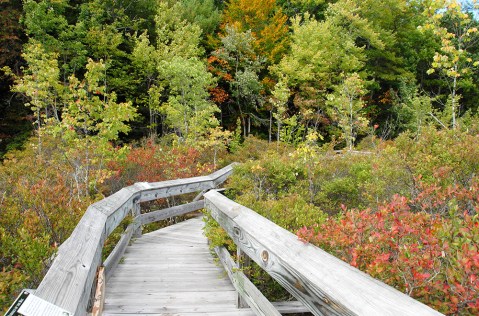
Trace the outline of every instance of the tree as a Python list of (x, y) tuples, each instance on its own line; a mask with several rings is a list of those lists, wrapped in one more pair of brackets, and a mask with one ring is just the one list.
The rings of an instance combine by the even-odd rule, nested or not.
[(23, 23), (25, 24), (26, 34), (30, 37), (42, 43), (46, 51), (60, 53), (63, 45), (60, 40), (61, 34), (68, 28), (68, 22), (64, 15), (65, 11), (68, 6), (68, 1), (64, 0), (51, 1), (47, 0), (42, 0), (38, 1), (32, 0), (24, 0), (23, 5), (24, 12)]
[(148, 34), (146, 31), (139, 36), (135, 37), (135, 46), (131, 55), (132, 62), (135, 67), (136, 75), (139, 79), (140, 83), (146, 85), (146, 98), (141, 95), (137, 98), (137, 103), (142, 106), (147, 105), (149, 117), (149, 124), (148, 126), (150, 138), (156, 138), (157, 134), (158, 123), (157, 119), (160, 106), (161, 92), (164, 90), (159, 81), (157, 65), (158, 61), (158, 51), (150, 43)]
[[(136, 118), (135, 108), (128, 102), (116, 103), (116, 93), (107, 91), (104, 81), (106, 65), (102, 61), (96, 62), (90, 59), (86, 67), (85, 80), (81, 81), (73, 75), (69, 77), (66, 88), (59, 80), (59, 70), (56, 53), (45, 52), (42, 45), (31, 39), (25, 50), (24, 57), (28, 65), (24, 70), (24, 76), (16, 78), (13, 90), (24, 94), (30, 100), (26, 105), (30, 107), (37, 116), (38, 154), (42, 155), (42, 137), (49, 133), (61, 138), (66, 157), (77, 156), (78, 160), (70, 159), (76, 169), (75, 174), (84, 173), (84, 188), (90, 184), (90, 167), (92, 163), (92, 151), (91, 147), (95, 147), (99, 156), (103, 159), (109, 147), (108, 141), (117, 140), (120, 133), (127, 133), (131, 128), (125, 123)], [(76, 177), (77, 186), (80, 188), (78, 177)], [(84, 190), (77, 189), (84, 194)]]
[[(222, 46), (213, 53), (214, 58), (210, 58), (210, 67), (216, 66), (215, 73), (221, 77), (233, 97), (232, 101), (237, 109), (237, 113), (242, 123), (244, 137), (250, 133), (251, 120), (254, 110), (257, 110), (263, 101), (261, 91), (263, 87), (258, 74), (261, 68), (263, 61), (253, 50), (253, 44), (254, 38), (251, 31), (243, 32), (239, 32), (233, 27), (227, 26), (225, 36), (221, 38)], [(216, 65), (212, 64), (214, 61)]]
[(218, 26), (221, 20), (221, 13), (218, 9), (216, 5), (214, 0), (181, 0), (182, 12), (182, 18), (190, 23), (198, 25), (201, 29), (203, 38), (205, 38), (214, 33)]
[(400, 83), (400, 87), (398, 92), (394, 99), (398, 114), (398, 123), (396, 127), (401, 131), (407, 130), (415, 133), (417, 139), (421, 135), (423, 128), (430, 124), (431, 120), (436, 117), (432, 105), (433, 99), (425, 93), (420, 91), (418, 87), (414, 82), (408, 81), (404, 81)]
[(288, 38), (287, 17), (282, 11), (281, 7), (277, 5), (276, 0), (259, 0), (255, 1), (241, 0), (231, 0), (225, 9), (222, 28), (226, 35), (231, 32), (226, 28), (233, 28), (239, 33), (250, 31), (253, 38), (252, 46), (257, 55), (265, 57), (269, 64), (277, 63), (286, 50), (288, 43)]
[(210, 148), (213, 152), (213, 168), (217, 168), (218, 157), (218, 153), (225, 151), (229, 143), (232, 141), (233, 133), (227, 130), (223, 130), (220, 126), (216, 126), (215, 128), (210, 128), (208, 132), (208, 136), (202, 141), (201, 145), (205, 146), (206, 148)]
[(327, 8), (328, 3), (333, 1), (325, 0), (278, 0), (277, 3), (282, 7), (284, 11), (289, 17), (293, 17), (299, 14), (308, 13), (314, 16), (319, 19), (324, 18), (324, 13)]
[(180, 57), (174, 57), (172, 60), (159, 62), (160, 74), (168, 84), (169, 97), (167, 102), (161, 106), (161, 111), (166, 114), (166, 123), (177, 131), (178, 136), (189, 139), (193, 141), (198, 140), (201, 136), (206, 134), (208, 128), (217, 126), (218, 122), (214, 117), (214, 113), (220, 110), (212, 102), (208, 100), (209, 94), (207, 90), (214, 82), (211, 74), (207, 72), (205, 64), (195, 57), (188, 58)]
[(3, 124), (0, 124), (0, 159), (8, 148), (13, 148), (22, 144), (26, 138), (31, 128), (31, 123), (24, 119), (31, 113), (24, 107), (22, 100), (10, 91), (10, 87), (13, 83), (13, 78), (6, 75), (2, 68), (8, 67), (16, 74), (20, 74), (20, 67), (25, 63), (21, 55), (22, 51), (22, 47), (26, 40), (23, 26), (20, 22), (22, 11), (22, 1), (4, 0), (0, 2), (0, 120)]
[(37, 128), (40, 128), (43, 124), (51, 119), (58, 121), (60, 120), (59, 110), (62, 105), (60, 97), (62, 86), (58, 81), (60, 74), (57, 59), (59, 53), (50, 52), (46, 51), (43, 45), (35, 40), (30, 40), (28, 44), (24, 47), (24, 52), (22, 56), (27, 63), (28, 67), (23, 68), (23, 76), (15, 76), (9, 68), (4, 68), (4, 70), (14, 76), (15, 80), (15, 84), (11, 90), (24, 94), (29, 100), (25, 105), (31, 108), (36, 116), (36, 122)]
[(69, 79), (69, 85), (65, 95), (66, 106), (62, 114), (62, 124), (66, 127), (66, 131), (74, 132), (74, 137), (82, 137), (86, 138), (90, 136), (94, 137), (98, 140), (109, 141), (118, 140), (120, 133), (129, 133), (130, 127), (125, 123), (136, 118), (135, 108), (128, 102), (117, 103), (117, 97), (115, 92), (108, 92), (104, 83), (104, 73), (106, 66), (102, 60), (95, 62), (91, 59), (89, 59), (86, 69), (85, 77), (84, 81), (80, 81), (73, 74)]
[(162, 83), (168, 93), (167, 102), (161, 105), (161, 112), (166, 115), (165, 123), (176, 130), (178, 137), (194, 141), (205, 135), (209, 127), (215, 127), (218, 123), (214, 116), (218, 109), (215, 105), (208, 100), (209, 95), (208, 89), (213, 83), (212, 75), (207, 72), (206, 66), (199, 58), (204, 52), (200, 46), (201, 30), (199, 26), (184, 19), (185, 9), (180, 2), (161, 1), (155, 21), (157, 26), (158, 43), (157, 48), (158, 60), (157, 67)]
[(20, 58), (22, 43), (23, 31), (19, 20), (22, 12), (22, 8), (18, 1), (6, 0), (0, 2), (0, 67), (9, 66), (17, 70)]
[[(112, 158), (112, 149), (109, 142), (118, 140), (120, 133), (128, 134), (130, 127), (126, 123), (136, 118), (136, 109), (128, 102), (117, 103), (116, 92), (108, 92), (104, 83), (105, 70), (106, 66), (103, 61), (95, 62), (90, 58), (86, 67), (85, 79), (80, 81), (73, 74), (69, 79), (69, 85), (64, 97), (66, 106), (62, 114), (62, 120), (60, 125), (51, 127), (47, 132), (54, 134), (60, 133), (64, 146), (65, 156), (73, 167), (73, 175), (79, 196), (90, 194), (90, 191), (97, 191), (96, 185), (105, 177), (101, 168)], [(99, 166), (98, 170), (93, 169)]]
[(418, 14), (415, 8), (415, 4), (405, 0), (341, 0), (329, 6), (326, 17), (334, 21), (334, 25), (340, 25), (355, 38), (357, 46), (363, 47), (366, 58), (365, 67), (372, 77), (388, 89), (399, 78), (412, 78), (413, 74), (407, 68), (406, 59), (410, 53), (401, 49), (401, 45), (408, 41), (405, 32), (415, 36), (419, 33), (416, 29), (417, 24), (413, 17)]
[(181, 2), (161, 1), (155, 19), (157, 40), (156, 47), (152, 44), (146, 32), (137, 37), (132, 56), (133, 63), (138, 67), (137, 73), (147, 85), (147, 104), (149, 108), (150, 118), (150, 135), (156, 134), (156, 112), (164, 115), (164, 125), (173, 128), (179, 137), (186, 139), (197, 140), (200, 136), (205, 135), (208, 128), (219, 124), (213, 115), (219, 109), (208, 100), (209, 95), (208, 90), (213, 83), (212, 75), (208, 72), (205, 64), (199, 57), (204, 53), (200, 46), (201, 30), (198, 25), (190, 23), (183, 18), (184, 8)]
[(181, 2), (174, 2), (162, 0), (159, 4), (157, 14), (155, 18), (157, 38), (157, 48), (160, 60), (170, 60), (174, 57), (198, 57), (204, 53), (202, 48), (200, 47), (201, 31), (200, 27), (198, 25), (191, 23), (184, 19), (182, 15), (183, 9)]
[(294, 101), (306, 125), (312, 123), (316, 128), (320, 123), (325, 121), (324, 104), (326, 94), (339, 80), (341, 73), (351, 73), (363, 70), (365, 57), (363, 47), (358, 47), (355, 43), (355, 38), (342, 26), (335, 24), (333, 20), (329, 19), (320, 22), (306, 14), (304, 18), (297, 17), (292, 20), (292, 37), (291, 50), (273, 70), (276, 74), (285, 76), (291, 90), (295, 93)]
[[(447, 102), (450, 112), (452, 129), (456, 129), (457, 125), (457, 117), (459, 113), (460, 105), (460, 81), (466, 81), (471, 74), (474, 67), (479, 65), (479, 60), (472, 55), (471, 52), (479, 41), (479, 37), (477, 33), (479, 28), (479, 23), (472, 18), (472, 13), (465, 12), (460, 1), (452, 0), (433, 1), (433, 6), (427, 8), (425, 13), (429, 15), (430, 19), (424, 28), (431, 31), (440, 39), (441, 43), (440, 50), (436, 51), (428, 75), (438, 71), (446, 82), (449, 92)], [(475, 0), (473, 2), (474, 7), (479, 7)], [(443, 8), (445, 10), (436, 10)]]
[(343, 137), (346, 142), (346, 146), (350, 151), (353, 149), (356, 138), (358, 132), (366, 128), (368, 124), (368, 120), (361, 115), (361, 110), (363, 110), (365, 104), (361, 97), (365, 95), (367, 91), (364, 88), (365, 83), (358, 73), (354, 73), (352, 74), (342, 75), (343, 81), (334, 88), (335, 92), (327, 96), (328, 114), (336, 121), (343, 132)]
[[(276, 139), (279, 144), (280, 141), (280, 137), (282, 124), (285, 114), (287, 110), (287, 103), (290, 95), (290, 91), (287, 86), (286, 79), (282, 76), (279, 81), (275, 85), (270, 101), (276, 111), (272, 115), (276, 121), (277, 125), (277, 134)], [(270, 122), (270, 142), (271, 140), (271, 136), (272, 122)]]

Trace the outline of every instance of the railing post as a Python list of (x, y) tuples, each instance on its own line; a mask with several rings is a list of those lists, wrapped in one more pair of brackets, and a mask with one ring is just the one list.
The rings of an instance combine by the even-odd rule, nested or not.
[[(140, 202), (146, 202), (172, 196), (212, 189), (224, 181), (232, 172), (233, 164), (206, 176), (149, 183), (138, 183), (124, 188), (108, 197), (89, 206), (85, 213), (69, 238), (62, 244), (50, 268), (35, 292), (35, 296), (78, 316), (86, 315), (88, 303), (95, 279), (97, 267), (101, 265), (102, 248), (106, 239), (128, 214), (132, 214), (135, 220), (131, 229), (126, 232), (121, 239), (116, 252), (106, 262), (106, 276), (108, 276), (121, 258), (122, 253), (131, 236), (139, 237), (142, 233), (141, 223), (145, 218), (140, 215)], [(169, 209), (172, 213), (198, 209), (204, 202), (197, 201), (179, 209)]]
[[(244, 273), (246, 277), (249, 277), (250, 272), (249, 269), (251, 265), (251, 260), (249, 256), (247, 256), (238, 246), (237, 253), (237, 265), (240, 270)], [(237, 308), (248, 308), (249, 306), (239, 292), (237, 292)]]
[[(233, 240), (237, 247), (245, 252), (247, 256), (301, 302), (313, 315), (365, 315), (369, 316), (398, 315), (409, 316), (416, 315), (433, 316), (442, 314), (362, 272), (321, 249), (309, 244), (304, 243), (295, 235), (258, 214), (252, 210), (233, 201), (213, 190), (205, 194), (205, 206), (212, 216)], [(237, 284), (241, 290), (243, 284)]]
[(133, 232), (132, 238), (138, 238), (142, 236), (142, 228), (140, 214), (141, 216), (141, 208), (139, 200), (135, 200), (133, 201), (132, 210), (132, 216), (134, 220), (139, 222), (137, 226), (139, 227)]

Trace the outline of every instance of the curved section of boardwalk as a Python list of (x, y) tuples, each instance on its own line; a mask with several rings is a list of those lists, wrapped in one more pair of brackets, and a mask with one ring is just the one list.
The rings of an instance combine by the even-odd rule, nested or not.
[(103, 315), (110, 316), (119, 316), (143, 314), (150, 315), (183, 315), (187, 316), (200, 315), (227, 315), (249, 316), (255, 314), (248, 309), (237, 310), (236, 305), (236, 293), (223, 269), (216, 264), (210, 252), (202, 230), (203, 224), (201, 218), (195, 218), (144, 235), (134, 241), (132, 245), (127, 248), (124, 258), (113, 273), (106, 286), (106, 297)]

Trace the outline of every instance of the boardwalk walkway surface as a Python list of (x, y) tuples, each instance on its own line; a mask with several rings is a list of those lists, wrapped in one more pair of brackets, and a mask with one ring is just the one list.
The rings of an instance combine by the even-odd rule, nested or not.
[(202, 229), (203, 225), (202, 219), (198, 217), (144, 235), (133, 242), (127, 249), (121, 264), (119, 264), (106, 284), (106, 296), (103, 316), (121, 316), (142, 314), (151, 315), (179, 315), (192, 316), (196, 315), (227, 316), (231, 315), (246, 316), (255, 315), (250, 309), (236, 309), (236, 302), (237, 295), (223, 268), (216, 264), (210, 252)]

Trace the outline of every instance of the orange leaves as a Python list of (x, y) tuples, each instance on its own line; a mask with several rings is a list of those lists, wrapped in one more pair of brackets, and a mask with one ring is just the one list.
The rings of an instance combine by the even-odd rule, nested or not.
[[(301, 228), (296, 234), (302, 241), (314, 243), (354, 266), (447, 314), (475, 315), (479, 313), (479, 253), (478, 249), (479, 235), (479, 223), (477, 214), (479, 207), (474, 201), (475, 195), (467, 194), (463, 191), (477, 192), (479, 185), (475, 184), (466, 190), (452, 185), (445, 188), (420, 183), (421, 191), (415, 200), (397, 195), (393, 197), (392, 201), (382, 206), (376, 211), (369, 209), (361, 211), (348, 209), (342, 205), (343, 214), (340, 220), (329, 218), (323, 225)], [(450, 210), (448, 216), (437, 216), (434, 211), (431, 215), (423, 211), (413, 212), (410, 205), (419, 205), (423, 199), (426, 211), (434, 204), (449, 205), (452, 198), (457, 197), (456, 204), (469, 207), (469, 211), (465, 212)]]
[(224, 103), (229, 98), (229, 94), (223, 89), (219, 87), (215, 87), (215, 88), (209, 90), (211, 97), (212, 101), (218, 104)]
[(256, 1), (244, 0), (234, 0), (229, 3), (225, 12), (222, 29), (228, 25), (233, 26), (239, 32), (250, 30), (255, 39), (254, 46), (256, 52), (265, 57), (272, 63), (278, 62), (282, 55), (286, 50), (288, 39), (288, 35), (287, 16), (282, 12), (281, 8), (277, 5), (276, 0), (260, 0)]
[(212, 171), (211, 165), (207, 163), (201, 164), (201, 152), (197, 149), (190, 147), (179, 147), (171, 148), (163, 147), (149, 142), (142, 147), (134, 148), (129, 152), (125, 162), (119, 163), (114, 163), (110, 166), (116, 170), (116, 176), (111, 181), (119, 181), (125, 185), (129, 185), (139, 181), (154, 182), (163, 181), (171, 179), (184, 178), (196, 176)]

